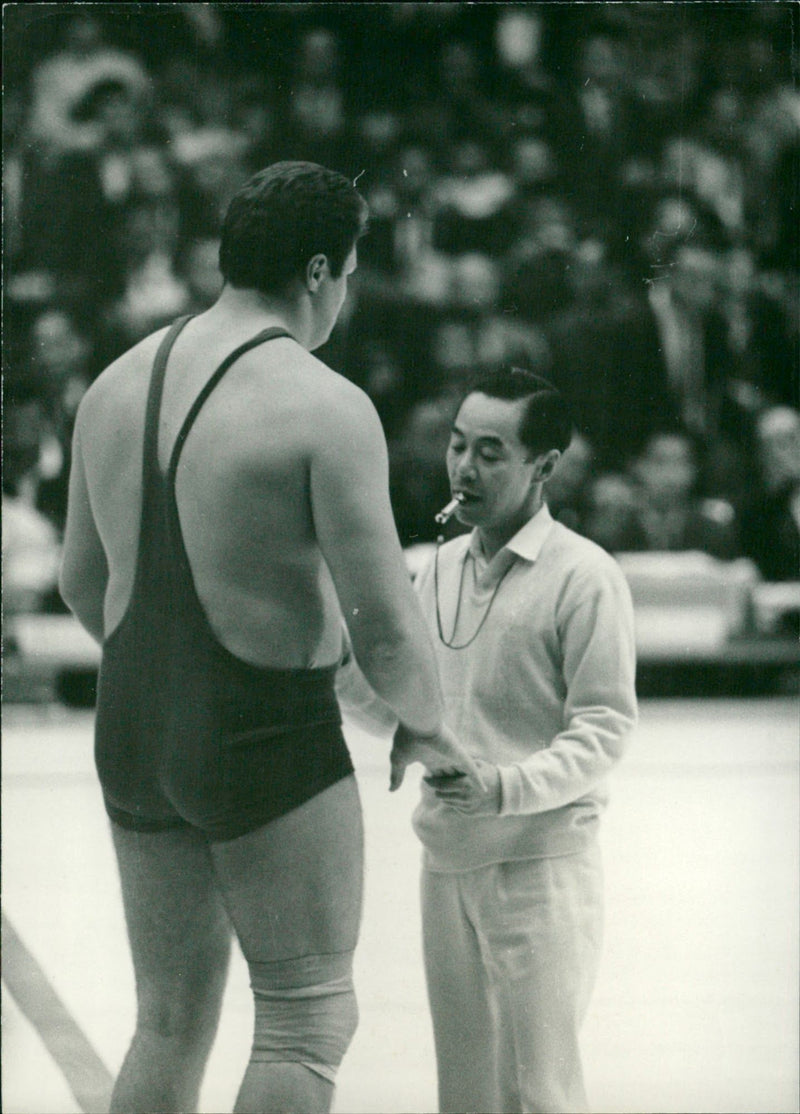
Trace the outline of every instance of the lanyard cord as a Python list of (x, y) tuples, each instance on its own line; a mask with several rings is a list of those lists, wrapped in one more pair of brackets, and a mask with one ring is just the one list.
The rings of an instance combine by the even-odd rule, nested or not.
[(434, 562), (434, 581), (437, 627), (440, 640), (448, 648), (454, 650), (463, 650), (474, 642), (485, 623), (503, 581), (513, 566), (513, 560), (507, 567), (498, 580), (492, 595), (475, 631), (466, 642), (459, 644), (454, 643), (460, 614), (467, 559), (467, 554), (462, 563), (455, 616), (450, 641), (444, 637), (439, 598), (439, 580), (438, 571), (439, 551), (442, 541), (440, 537), (437, 541)]

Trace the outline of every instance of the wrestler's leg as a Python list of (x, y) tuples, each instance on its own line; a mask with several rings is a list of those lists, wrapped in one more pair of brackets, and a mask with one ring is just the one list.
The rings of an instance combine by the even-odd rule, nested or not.
[(352, 958), (360, 926), (363, 879), (363, 834), (361, 808), (355, 778), (348, 776), (284, 816), (238, 839), (215, 843), (211, 849), (228, 909), (250, 970), (256, 1001), (256, 1032), (253, 1051), (234, 1110), (254, 1114), (280, 1111), (284, 1114), (325, 1114), (332, 1103), (334, 1074), (356, 1027), (356, 1009), (352, 983)]
[(119, 868), (124, 906), (136, 981), (137, 1017), (135, 1034), (114, 1088), (111, 1103), (111, 1114), (134, 1114), (196, 1110), (204, 1068), (216, 1032), (230, 953), (231, 927), (218, 889), (206, 838), (189, 828), (149, 834), (130, 831), (111, 823)]

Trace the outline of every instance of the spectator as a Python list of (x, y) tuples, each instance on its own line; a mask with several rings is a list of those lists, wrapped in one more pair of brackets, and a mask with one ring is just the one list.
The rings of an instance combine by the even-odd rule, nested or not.
[(159, 73), (158, 117), (160, 125), (171, 141), (205, 128), (216, 129), (226, 127), (231, 113), (231, 95), (230, 86), (205, 50), (186, 47), (165, 59)]
[(657, 333), (645, 298), (608, 259), (603, 243), (588, 240), (570, 257), (564, 275), (570, 294), (567, 305), (545, 323), (544, 330), (553, 358), (552, 379), (571, 400), (580, 432), (592, 443), (602, 470), (624, 470), (629, 456), (659, 424), (674, 417), (677, 411), (661, 356)]
[(349, 138), (351, 122), (347, 115), (342, 75), (341, 44), (336, 34), (326, 28), (318, 27), (306, 31), (301, 38), (290, 83), (289, 95), (284, 104), (285, 120), (284, 142), (278, 146), (282, 157), (305, 159), (338, 169), (344, 173), (358, 174), (358, 168), (352, 166)]
[(183, 312), (187, 312), (191, 303), (190, 290), (176, 267), (179, 250), (179, 211), (174, 197), (141, 198), (129, 210), (123, 232), (123, 258), (125, 270), (121, 295), (108, 306), (100, 325), (100, 346), (104, 364), (109, 362), (137, 341)]
[(657, 331), (668, 384), (682, 424), (697, 436), (715, 436), (719, 431), (719, 410), (723, 387), (725, 357), (711, 339), (715, 301), (720, 274), (720, 258), (711, 247), (686, 244), (676, 249), (667, 267), (649, 287), (649, 304)]
[(546, 126), (553, 88), (553, 81), (545, 63), (546, 29), (545, 17), (540, 9), (513, 5), (501, 9), (496, 21), (493, 34), (496, 64), (493, 92), (498, 104), (502, 105), (506, 122), (506, 137), (513, 142), (513, 134), (518, 130), (532, 137), (540, 135)]
[[(116, 78), (95, 84), (75, 110), (80, 117), (96, 125), (94, 147), (62, 153), (56, 160), (31, 158), (24, 166), (21, 206), (22, 233), (19, 266), (22, 271), (44, 271), (52, 276), (60, 297), (86, 316), (86, 306), (98, 307), (118, 295), (123, 279), (122, 235), (130, 206), (138, 195), (158, 196), (172, 189), (172, 179), (165, 155), (148, 132), (148, 120), (143, 106), (124, 82)], [(92, 229), (93, 236), (86, 236), (87, 227)]]
[(231, 97), (230, 126), (235, 135), (242, 137), (244, 149), (242, 156), (248, 176), (274, 161), (277, 125), (274, 90), (261, 74), (247, 72), (232, 83)]
[(677, 431), (663, 431), (650, 436), (643, 450), (632, 463), (631, 473), (639, 488), (638, 522), (643, 534), (643, 548), (655, 551), (675, 551), (700, 550), (720, 559), (731, 559), (738, 555), (733, 508), (723, 500), (708, 500), (700, 497), (697, 490), (699, 469), (692, 441), (687, 434)]
[(60, 345), (57, 306), (93, 347), (92, 367), (109, 359), (156, 320), (206, 305), (217, 288), (215, 246), (221, 209), (243, 176), (285, 153), (320, 158), (357, 177), (372, 206), (371, 230), (359, 249), (361, 265), (352, 318), (336, 330), (326, 359), (372, 393), (394, 440), (406, 415), (469, 370), (501, 358), (540, 368), (572, 396), (600, 478), (591, 491), (622, 496), (628, 459), (663, 422), (687, 428), (704, 444), (703, 492), (752, 510), (750, 457), (757, 415), (776, 406), (798, 410), (799, 262), (795, 225), (800, 111), (790, 63), (793, 14), (785, 5), (647, 5), (409, 5), (368, 5), (355, 21), (347, 5), (153, 6), (134, 18), (94, 6), (42, 21), (9, 9), (4, 97), (6, 330), (23, 315), (58, 326), (44, 344)]
[(599, 27), (581, 36), (577, 42), (575, 68), (564, 83), (560, 95), (556, 98), (547, 133), (552, 142), (558, 142), (565, 181), (570, 182), (570, 195), (580, 216), (584, 233), (596, 232), (610, 213), (619, 184), (621, 167), (634, 145), (633, 108), (628, 87), (629, 47), (624, 36), (611, 27)]
[(178, 201), (180, 209), (180, 234), (182, 240), (219, 236), (222, 216), (231, 198), (247, 177), (249, 141), (248, 137), (227, 127), (201, 127), (182, 134), (173, 141), (171, 151), (178, 175)]
[(553, 188), (557, 182), (559, 170), (552, 144), (536, 134), (522, 134), (510, 143), (510, 162), (516, 197), (534, 196), (541, 192), (543, 188)]
[(439, 369), (439, 379), (444, 387), (462, 388), (466, 373), (472, 374), (510, 362), (543, 369), (549, 362), (549, 351), (541, 332), (529, 323), (503, 312), (500, 303), (502, 274), (500, 265), (487, 254), (474, 252), (461, 254), (452, 258), (449, 307), (442, 316), (435, 338), (433, 362)]
[(788, 407), (773, 407), (763, 411), (758, 418), (756, 429), (760, 486), (742, 516), (742, 542), (744, 553), (754, 561), (764, 578), (769, 581), (800, 580), (800, 412)]
[(587, 496), (587, 508), (582, 533), (612, 554), (641, 551), (647, 547), (639, 519), (639, 503), (637, 490), (631, 478), (623, 473), (608, 472), (599, 476), (590, 484)]
[[(22, 497), (7, 492), (4, 487), (2, 501), (3, 620), (12, 620), (15, 615), (50, 610), (54, 596), (56, 596), (61, 547), (59, 534), (52, 522)], [(9, 632), (14, 649), (13, 626)]]
[(81, 398), (93, 378), (93, 355), (90, 341), (84, 336), (68, 312), (54, 306), (35, 317), (32, 328), (32, 365), (39, 377), (45, 397), (51, 404), (51, 410), (61, 434), (66, 441), (71, 440), (74, 416)]
[(61, 50), (41, 60), (35, 67), (32, 75), (29, 135), (31, 142), (51, 154), (93, 149), (101, 139), (102, 125), (90, 117), (76, 115), (76, 110), (85, 97), (100, 84), (110, 81), (121, 84), (136, 98), (145, 95), (149, 88), (149, 77), (140, 61), (133, 55), (109, 44), (105, 39), (102, 23), (88, 8), (78, 9), (71, 14), (64, 29), (64, 44)]
[(401, 142), (391, 160), (373, 180), (371, 173), (358, 183), (370, 205), (370, 233), (359, 252), (360, 267), (379, 272), (381, 276), (392, 276), (393, 285), (398, 280), (410, 297), (424, 293), (426, 275), (435, 253), (432, 246), (435, 209), (434, 194), (437, 182), (432, 153), (424, 143)]
[(588, 440), (579, 433), (573, 433), (572, 440), (563, 454), (547, 484), (546, 493), (546, 501), (552, 517), (578, 533), (585, 534), (585, 524), (588, 507), (587, 500), (593, 469), (593, 449)]
[(442, 315), (433, 328), (431, 339), (430, 364), (430, 374), (441, 389), (445, 383), (457, 383), (467, 376), (478, 360), (477, 319), (468, 313), (451, 312)]
[(710, 209), (731, 236), (741, 234), (743, 230), (744, 202), (744, 184), (740, 165), (736, 159), (718, 150), (702, 136), (680, 135), (669, 138), (665, 144), (662, 163), (662, 174), (665, 181), (675, 189), (686, 189)]
[(393, 257), (400, 274), (411, 292), (424, 288), (422, 274), (430, 263), (433, 253), (433, 233), (435, 209), (435, 192), (438, 180), (432, 151), (423, 143), (405, 143), (398, 150), (395, 169), (395, 195), (397, 199), (397, 219), (394, 228)]
[(726, 252), (722, 262), (720, 299), (718, 303), (722, 345), (726, 354), (725, 395), (746, 412), (776, 404), (790, 405), (797, 389), (796, 376), (797, 368), (791, 345), (788, 320), (782, 304), (760, 281), (753, 250), (745, 246), (734, 246)]
[(435, 135), (442, 155), (446, 160), (451, 151), (456, 151), (461, 143), (468, 142), (490, 149), (496, 145), (506, 124), (504, 116), (489, 93), (486, 68), (477, 47), (465, 37), (452, 36), (445, 39), (436, 50), (433, 82), (414, 109), (414, 117), (411, 125), (416, 139)]
[(523, 244), (505, 258), (500, 300), (504, 312), (517, 317), (537, 327), (544, 328), (560, 313), (568, 311), (573, 303), (573, 291), (568, 275), (572, 257), (571, 251), (560, 248), (544, 249), (536, 243)]
[(626, 201), (634, 231), (635, 244), (630, 254), (636, 276), (648, 281), (656, 281), (668, 270), (672, 259), (679, 248), (698, 241), (708, 226), (710, 219), (707, 213), (691, 193), (672, 189), (659, 182), (658, 186), (633, 191)]
[(541, 251), (546, 252), (571, 252), (578, 242), (577, 216), (570, 199), (562, 193), (556, 183), (548, 187), (520, 192), (515, 200), (505, 211), (504, 216), (510, 216), (516, 239), (515, 250), (531, 254)]
[(219, 239), (211, 237), (193, 239), (184, 246), (178, 260), (177, 272), (185, 285), (188, 296), (186, 312), (201, 312), (210, 307), (220, 294), (222, 279), (219, 267)]
[(507, 223), (504, 216), (504, 209), (511, 196), (513, 187), (510, 177), (493, 163), (489, 145), (469, 137), (453, 145), (449, 168), (439, 183), (434, 232), (434, 247), (448, 254), (476, 252), (498, 255), (507, 249)]
[(435, 522), (435, 514), (450, 500), (450, 489), (446, 470), (443, 462), (450, 436), (453, 414), (452, 397), (440, 395), (416, 404), (409, 413), (399, 436), (390, 446), (390, 489), (393, 510), (401, 542), (405, 546), (434, 541), (441, 531)]
[(618, 25), (630, 48), (629, 56), (630, 66), (629, 91), (635, 105), (635, 141), (640, 153), (657, 161), (666, 138), (678, 128), (691, 127), (694, 121), (704, 70), (702, 52), (704, 39), (717, 48), (718, 25), (712, 22), (718, 13), (700, 4), (690, 9), (681, 6), (621, 5), (610, 10), (619, 13)]
[(50, 427), (46, 415), (41, 385), (30, 376), (15, 374), (12, 378), (6, 373), (3, 394), (4, 409), (3, 490), (7, 495), (21, 498), (30, 505), (35, 506), (40, 478), (39, 468), (43, 446), (50, 433)]
[(42, 475), (41, 463), (45, 448), (52, 435), (38, 384), (33, 378), (14, 376), (11, 383), (7, 374), (4, 390), (3, 498), (2, 503), (3, 527), (2, 549), (3, 567), (3, 613), (5, 619), (20, 613), (43, 610), (55, 592), (60, 558), (60, 533), (53, 521), (39, 510), (38, 501)]
[(397, 434), (399, 425), (405, 414), (408, 389), (401, 365), (387, 338), (367, 337), (354, 363), (358, 371), (358, 381), (376, 407), (387, 436), (391, 441)]
[(72, 436), (75, 417), (80, 400), (94, 377), (95, 366), (92, 343), (80, 330), (68, 312), (62, 309), (52, 308), (38, 314), (32, 325), (30, 362), (47, 423), (47, 433), (42, 442), (36, 500), (36, 506), (62, 531), (65, 523)]
[(800, 178), (800, 133), (791, 142), (785, 146), (763, 188), (766, 195), (758, 209), (758, 217), (762, 218), (765, 226), (759, 238), (757, 230), (754, 234), (762, 244), (764, 261), (768, 266), (797, 275), (800, 270), (800, 243), (796, 234), (797, 212), (797, 183)]

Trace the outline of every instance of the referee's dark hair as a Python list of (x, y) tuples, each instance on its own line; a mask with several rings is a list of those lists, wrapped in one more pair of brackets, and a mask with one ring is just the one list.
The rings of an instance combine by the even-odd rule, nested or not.
[(481, 393), (489, 397), (511, 401), (527, 398), (518, 433), (521, 442), (533, 457), (557, 448), (562, 454), (570, 444), (574, 428), (574, 421), (567, 401), (558, 389), (548, 380), (527, 370), (513, 366), (480, 374), (468, 383), (462, 398), (474, 393)]
[(222, 226), (219, 259), (222, 277), (234, 287), (252, 289), (271, 296), (283, 296), (295, 279), (302, 280), (309, 261), (316, 254), (326, 255), (332, 278), (338, 278), (349, 253), (366, 227), (368, 215), (367, 205), (350, 180), (340, 173), (311, 162), (285, 161), (269, 166), (253, 175), (233, 197), (228, 207)]

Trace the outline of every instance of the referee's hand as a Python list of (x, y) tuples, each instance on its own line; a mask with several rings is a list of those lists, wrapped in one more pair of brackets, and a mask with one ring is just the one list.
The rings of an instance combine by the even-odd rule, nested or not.
[(420, 762), (425, 766), (428, 774), (440, 777), (452, 777), (461, 775), (482, 786), (482, 779), (476, 762), (467, 752), (450, 729), (444, 725), (435, 735), (426, 736), (414, 735), (402, 723), (395, 732), (390, 759), (391, 766), (390, 791), (395, 791), (400, 787), (404, 779), (406, 768), (414, 762)]
[(502, 785), (498, 767), (477, 758), (480, 781), (464, 777), (450, 777), (434, 774), (427, 774), (423, 779), (434, 791), (437, 798), (461, 813), (476, 815), (498, 815), (502, 804)]

